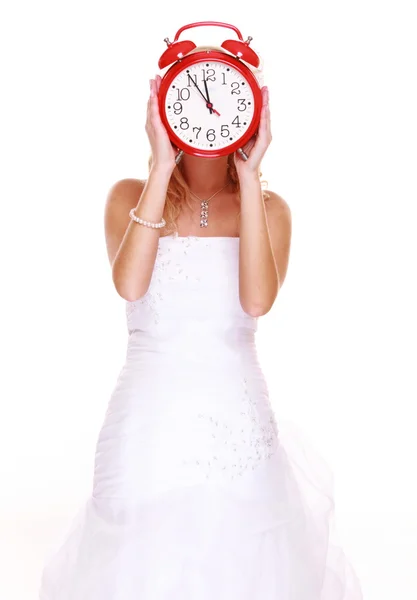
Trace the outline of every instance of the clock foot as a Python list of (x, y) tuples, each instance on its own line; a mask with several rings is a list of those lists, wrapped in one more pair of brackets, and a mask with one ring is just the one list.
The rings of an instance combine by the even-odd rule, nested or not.
[(176, 156), (175, 159), (175, 163), (178, 165), (181, 160), (183, 155), (184, 155), (184, 151), (182, 150), (180, 150)]
[(244, 161), (247, 161), (248, 159), (248, 155), (244, 152), (242, 148), (238, 148), (238, 150), (237, 150), (239, 153), (241, 157)]

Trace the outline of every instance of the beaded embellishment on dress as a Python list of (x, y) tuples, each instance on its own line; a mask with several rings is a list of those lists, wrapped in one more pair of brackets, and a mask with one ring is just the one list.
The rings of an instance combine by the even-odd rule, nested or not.
[(239, 299), (239, 238), (225, 237), (169, 236), (160, 238), (154, 268), (146, 295), (133, 302), (126, 302), (127, 344), (125, 361), (111, 393), (97, 441), (91, 494), (74, 518), (71, 528), (43, 570), (39, 600), (291, 600), (362, 600), (360, 587), (351, 567), (331, 535), (333, 502), (330, 478), (314, 456), (283, 442), (282, 421), (278, 427), (255, 343), (257, 319), (244, 312)]

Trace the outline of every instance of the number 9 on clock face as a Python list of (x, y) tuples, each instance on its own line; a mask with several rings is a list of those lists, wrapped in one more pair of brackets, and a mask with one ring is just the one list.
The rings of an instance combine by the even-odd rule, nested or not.
[(199, 156), (213, 157), (226, 155), (243, 146), (257, 130), (262, 102), (260, 87), (255, 77), (248, 67), (233, 57), (217, 51), (209, 51), (189, 55), (171, 67), (162, 80), (159, 96), (160, 114), (172, 142), (187, 153)]

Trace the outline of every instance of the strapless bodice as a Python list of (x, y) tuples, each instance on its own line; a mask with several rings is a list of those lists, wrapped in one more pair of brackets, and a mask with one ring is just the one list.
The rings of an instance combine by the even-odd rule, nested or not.
[(134, 302), (126, 301), (127, 326), (129, 334), (135, 331), (147, 331), (162, 335), (186, 328), (195, 330), (208, 328), (229, 330), (234, 328), (245, 329), (255, 332), (257, 328), (257, 318), (249, 315), (242, 309), (239, 298), (239, 249), (240, 239), (236, 237), (212, 237), (192, 236), (182, 237), (175, 234), (159, 238), (156, 260), (148, 291), (144, 296)]

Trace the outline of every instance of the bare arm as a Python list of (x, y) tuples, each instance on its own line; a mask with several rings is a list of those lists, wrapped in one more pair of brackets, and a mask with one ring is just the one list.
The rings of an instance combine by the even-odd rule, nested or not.
[(240, 182), (241, 198), (241, 215), (239, 281), (239, 294), (242, 307), (247, 313), (256, 316), (264, 315), (270, 310), (283, 283), (288, 265), (291, 236), (291, 214), (288, 204), (275, 193), (269, 191), (269, 199), (264, 203), (260, 179), (260, 163), (272, 139), (268, 89), (265, 85), (262, 89), (263, 104), (257, 136), (251, 139), (245, 146), (244, 151), (248, 156), (246, 162), (235, 153), (235, 163)]
[(112, 271), (112, 278), (118, 294), (127, 301), (135, 301), (147, 292), (153, 271), (161, 229), (148, 227), (137, 223), (130, 219), (129, 210), (134, 207), (136, 215), (144, 220), (157, 223), (162, 219), (170, 177), (175, 167), (175, 151), (160, 118), (157, 98), (161, 81), (160, 75), (154, 79), (150, 79), (150, 95), (147, 107), (146, 131), (150, 142), (152, 154), (152, 165), (147, 182), (131, 179), (122, 179), (112, 186), (108, 195), (105, 208), (105, 232), (107, 249)]
[(159, 229), (140, 225), (131, 220), (129, 216), (129, 210), (133, 207), (137, 215), (146, 220), (158, 223), (162, 217), (170, 175), (170, 171), (166, 169), (156, 168), (151, 170), (147, 182), (131, 179), (120, 180), (112, 186), (108, 195), (105, 208), (105, 231), (107, 251), (112, 270), (112, 279), (118, 294), (126, 300), (133, 301), (144, 295), (148, 289), (154, 266), (160, 233)]
[(240, 268), (239, 281), (240, 301), (244, 311), (253, 316), (262, 316), (270, 310), (284, 281), (288, 265), (291, 239), (291, 213), (288, 205), (285, 200), (273, 192), (268, 191), (269, 198), (265, 202), (262, 196), (261, 183), (256, 175), (241, 180), (241, 205), (242, 217), (241, 221)]

